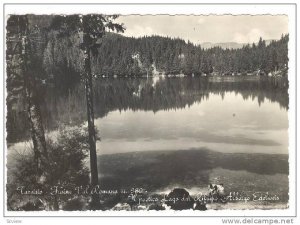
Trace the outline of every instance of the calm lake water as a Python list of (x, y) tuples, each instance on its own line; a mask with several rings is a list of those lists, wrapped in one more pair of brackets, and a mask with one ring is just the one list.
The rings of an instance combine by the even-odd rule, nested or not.
[[(95, 106), (97, 115), (101, 114), (100, 109), (105, 111), (105, 115), (97, 118), (94, 123), (100, 132), (101, 140), (97, 144), (98, 154), (108, 154), (130, 152), (166, 150), (184, 150), (204, 147), (212, 150), (224, 152), (265, 153), (288, 154), (288, 115), (287, 111), (288, 105), (286, 97), (287, 92), (286, 83), (268, 78), (191, 78), (183, 78), (165, 78), (129, 80), (118, 80), (116, 84), (107, 82), (106, 90), (100, 90), (106, 82), (95, 86), (96, 94)], [(126, 94), (121, 90), (110, 90), (114, 85), (125, 90)], [(102, 96), (105, 92), (108, 99)]]
[(280, 202), (288, 202), (288, 90), (287, 80), (262, 77), (249, 77), (205, 78), (177, 77), (179, 78), (141, 79), (100, 79), (95, 85), (95, 113), (97, 118), (95, 124), (100, 133), (101, 141), (97, 142), (98, 162), (98, 167), (100, 182), (103, 188), (120, 188), (143, 187), (151, 191), (168, 193), (175, 187), (187, 188), (190, 193), (206, 191), (208, 183), (224, 183), (227, 191), (251, 193), (255, 191), (269, 192), (280, 197)]
[[(157, 90), (167, 92), (178, 91), (173, 103), (178, 103), (179, 107), (173, 106), (158, 110), (130, 108), (109, 111), (106, 116), (96, 119), (95, 124), (101, 134), (102, 141), (97, 143), (98, 154), (107, 154), (137, 151), (170, 150), (178, 150), (205, 147), (214, 150), (224, 152), (269, 153), (288, 154), (288, 118), (287, 107), (267, 95), (268, 90), (251, 89), (253, 84), (260, 81), (254, 79), (242, 80), (228, 78), (224, 80), (215, 79), (205, 80), (208, 86), (207, 93), (203, 93), (202, 87), (189, 89), (180, 88), (173, 90)], [(202, 82), (200, 78), (168, 78), (168, 81), (161, 79), (152, 81), (154, 90), (160, 83), (181, 81)], [(141, 99), (147, 97), (142, 95), (144, 86), (140, 85), (138, 90), (133, 91), (133, 98)], [(226, 87), (235, 86), (231, 83), (244, 85), (248, 83), (250, 90), (236, 90)], [(219, 82), (225, 82), (220, 91), (216, 91), (213, 87), (214, 83), (223, 84)], [(159, 101), (157, 95), (153, 94), (153, 102)], [(182, 99), (187, 99), (187, 103), (181, 105)], [(270, 86), (276, 90), (275, 82)], [(164, 101), (169, 102), (167, 94)], [(199, 99), (202, 94), (206, 96)], [(260, 82), (272, 82), (267, 80)], [(253, 94), (248, 95), (251, 90)]]
[[(288, 199), (288, 81), (284, 78), (254, 77), (171, 77), (169, 78), (132, 78), (102, 79), (96, 80), (94, 85), (95, 99), (94, 105), (95, 115), (95, 124), (102, 139), (97, 144), (99, 181), (103, 189), (111, 189), (141, 187), (156, 193), (164, 192), (168, 193), (175, 187), (187, 188), (190, 193), (206, 191), (209, 183), (225, 183), (226, 191), (251, 193), (255, 191), (267, 192), (280, 197), (280, 202), (286, 203)], [(72, 126), (85, 123), (86, 119), (86, 105), (83, 85), (79, 85), (67, 90), (63, 93), (48, 91), (46, 104), (42, 107), (43, 121), (47, 131), (55, 131), (59, 124), (66, 123)]]
[[(184, 150), (204, 147), (217, 151), (225, 152), (270, 153), (288, 154), (288, 82), (286, 78), (251, 77), (182, 77), (156, 78), (121, 78), (115, 79), (103, 78), (96, 81), (94, 86), (95, 96), (95, 124), (101, 137), (101, 142), (97, 143), (98, 154), (109, 154), (139, 151), (177, 150)], [(45, 112), (49, 114), (44, 116), (46, 127), (58, 123), (64, 122), (74, 124), (83, 123), (86, 118), (86, 107), (84, 89), (81, 85), (66, 93), (64, 98), (60, 93), (57, 98), (50, 92), (47, 101), (47, 108)]]

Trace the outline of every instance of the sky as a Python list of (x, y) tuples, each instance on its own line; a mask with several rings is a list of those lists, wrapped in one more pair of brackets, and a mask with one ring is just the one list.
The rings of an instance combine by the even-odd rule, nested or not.
[(196, 44), (207, 42), (217, 43), (226, 42), (249, 43), (257, 42), (261, 36), (264, 40), (275, 39), (280, 39), (281, 35), (288, 33), (288, 16), (284, 15), (257, 15), (253, 16), (249, 15), (203, 15), (199, 16), (191, 15), (178, 15), (174, 16), (164, 15), (126, 15), (118, 17), (118, 22), (124, 23), (126, 30), (123, 35), (131, 37), (138, 37), (148, 35), (156, 35), (172, 37), (178, 37), (187, 41), (188, 40)]

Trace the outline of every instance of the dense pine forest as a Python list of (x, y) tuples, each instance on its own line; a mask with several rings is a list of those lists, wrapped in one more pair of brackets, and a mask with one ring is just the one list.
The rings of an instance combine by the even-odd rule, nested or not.
[[(288, 35), (282, 35), (281, 40), (274, 40), (267, 44), (261, 37), (257, 43), (248, 44), (238, 49), (224, 49), (220, 47), (215, 47), (207, 49), (181, 39), (157, 36), (147, 36), (139, 38), (130, 38), (114, 33), (108, 33), (98, 40), (91, 56), (91, 66), (92, 72), (95, 77), (133, 77), (157, 75), (186, 75), (190, 76), (225, 75), (287, 75), (288, 61)], [(58, 31), (49, 28), (50, 24), (55, 27), (55, 17), (51, 16), (29, 16), (29, 22), (32, 32), (29, 38), (31, 45), (32, 70), (39, 78), (40, 82), (48, 86), (54, 86), (60, 90), (65, 89), (71, 85), (80, 81), (80, 71), (82, 71), (83, 64), (81, 59), (82, 53), (80, 49), (83, 39), (79, 34), (62, 34)], [(14, 42), (17, 36), (16, 28), (8, 23), (7, 53), (8, 73), (7, 83), (9, 96), (14, 87), (14, 83), (18, 84), (18, 79), (12, 75), (15, 72), (11, 72), (16, 65), (10, 66), (18, 57), (14, 52), (18, 47)]]
[[(103, 76), (108, 77), (112, 76), (127, 77), (131, 77), (161, 75), (186, 75), (190, 76), (209, 75), (286, 75), (288, 62), (288, 35), (282, 36), (280, 40), (274, 41), (267, 45), (263, 39), (258, 40), (258, 43), (249, 44), (239, 49), (224, 49), (217, 47), (206, 49), (201, 48), (201, 45), (197, 45), (183, 40), (157, 36), (153, 36), (138, 38), (130, 38), (109, 32), (101, 41), (97, 52), (93, 56), (92, 71), (96, 77)], [(56, 73), (57, 82), (61, 83), (62, 79), (71, 82), (74, 78), (75, 72), (80, 63), (76, 61), (76, 50), (68, 48), (65, 43), (69, 42), (69, 46), (73, 46), (72, 42), (78, 39), (60, 41), (62, 39), (51, 38), (44, 52), (44, 59), (45, 67), (52, 71), (55, 68), (63, 73), (59, 75)], [(66, 53), (62, 59), (61, 50)]]
[(173, 75), (179, 74), (190, 75), (207, 75), (211, 74), (218, 75), (225, 75), (255, 73), (261, 71), (261, 73), (268, 74), (279, 70), (283, 71), (287, 66), (288, 60), (287, 55), (288, 49), (287, 45), (288, 41), (288, 35), (284, 36), (278, 41), (273, 41), (267, 46), (265, 41), (260, 39), (257, 44), (247, 45), (240, 49), (223, 49), (219, 47), (215, 47), (210, 49), (204, 49), (199, 45), (195, 45), (190, 42), (186, 42), (180, 39), (175, 39), (156, 36), (137, 38), (126, 38), (120, 35), (108, 35), (103, 40), (102, 44), (99, 50), (99, 56), (95, 58), (95, 74), (105, 75), (108, 76), (112, 74), (123, 76), (133, 76), (158, 74)]

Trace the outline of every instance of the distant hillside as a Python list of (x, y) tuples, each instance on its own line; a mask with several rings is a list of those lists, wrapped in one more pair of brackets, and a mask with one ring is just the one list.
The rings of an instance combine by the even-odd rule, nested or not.
[[(224, 49), (220, 47), (215, 47), (206, 49), (201, 46), (183, 40), (178, 38), (172, 38), (157, 36), (148, 36), (137, 38), (130, 37), (109, 33), (99, 40), (100, 46), (97, 51), (93, 54), (92, 61), (92, 72), (97, 76), (112, 77), (110, 76), (127, 77), (149, 76), (162, 75), (188, 75), (192, 76), (221, 75), (232, 75), (263, 74), (286, 75), (288, 63), (288, 35), (283, 36), (279, 41), (266, 41), (261, 38), (257, 44), (247, 45), (240, 48)], [(65, 77), (69, 70), (68, 80), (74, 78), (74, 71), (81, 71), (80, 51), (78, 49), (77, 37), (63, 38), (49, 35), (49, 41), (44, 53), (44, 64), (46, 71), (56, 76), (56, 80)], [(238, 46), (231, 43), (226, 46)], [(59, 73), (53, 73), (54, 68)]]
[[(221, 47), (223, 49), (237, 49), (241, 48), (246, 45), (248, 44), (246, 43), (229, 42), (214, 43), (210, 42), (204, 42), (199, 45), (203, 48), (206, 49), (217, 47)], [(268, 45), (273, 41), (275, 41), (276, 40), (271, 40), (271, 39), (269, 40), (265, 40), (267, 46)]]
[(236, 49), (241, 48), (245, 45), (246, 45), (245, 43), (229, 42), (220, 43), (204, 42), (205, 43), (201, 43), (200, 46), (205, 49), (207, 49), (215, 47), (221, 47), (223, 49)]

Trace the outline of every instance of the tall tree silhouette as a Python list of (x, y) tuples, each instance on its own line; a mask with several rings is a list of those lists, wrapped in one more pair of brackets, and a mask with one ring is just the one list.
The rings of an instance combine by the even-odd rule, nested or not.
[(22, 97), (26, 103), (26, 112), (28, 117), (33, 145), (36, 168), (39, 176), (43, 174), (45, 168), (48, 162), (48, 156), (42, 119), (40, 108), (40, 104), (42, 96), (41, 87), (43, 82), (42, 75), (43, 73), (40, 60), (42, 53), (40, 50), (44, 48), (41, 43), (45, 42), (42, 37), (38, 27), (29, 24), (29, 20), (27, 15), (14, 15), (9, 18), (7, 24), (7, 79), (9, 94), (7, 99), (8, 105), (17, 98)]
[[(87, 115), (89, 139), (90, 153), (91, 186), (97, 186), (98, 184), (97, 155), (96, 154), (96, 135), (94, 123), (93, 87), (93, 75), (91, 69), (91, 55), (97, 55), (99, 51), (97, 51), (101, 44), (101, 39), (105, 34), (107, 30), (110, 30), (118, 32), (123, 32), (124, 28), (122, 24), (119, 24), (112, 22), (119, 16), (115, 15), (107, 15), (90, 14), (86, 15), (56, 16), (53, 20), (51, 28), (58, 31), (60, 35), (78, 35), (79, 41), (79, 48), (81, 49), (83, 58), (82, 79), (84, 80), (87, 109)], [(98, 195), (94, 194), (92, 197), (91, 209), (97, 209), (99, 201)]]

